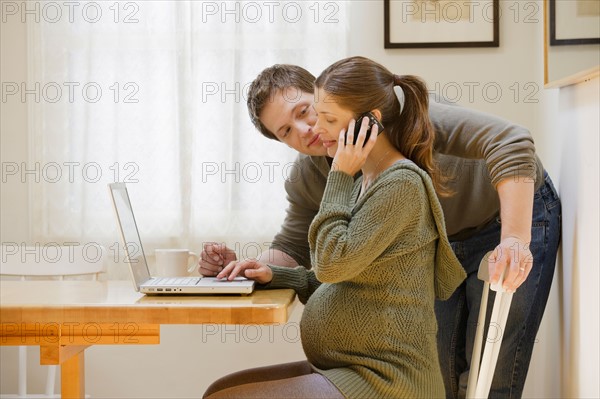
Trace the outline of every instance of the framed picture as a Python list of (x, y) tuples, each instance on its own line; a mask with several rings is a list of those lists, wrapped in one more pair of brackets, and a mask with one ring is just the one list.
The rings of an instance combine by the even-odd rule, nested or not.
[(463, 1), (449, 0), (384, 0), (384, 48), (442, 48), (475, 47), (499, 47), (499, 0), (467, 0)]
[(550, 46), (563, 45), (594, 44), (600, 44), (600, 0), (549, 0), (550, 12)]

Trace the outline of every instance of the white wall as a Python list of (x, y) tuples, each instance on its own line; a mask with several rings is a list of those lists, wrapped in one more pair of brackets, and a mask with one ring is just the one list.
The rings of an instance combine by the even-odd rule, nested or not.
[(600, 368), (599, 323), (598, 308), (600, 301), (598, 286), (600, 279), (598, 267), (600, 234), (599, 235), (600, 171), (598, 156), (600, 123), (600, 77), (590, 81), (561, 89), (557, 97), (547, 104), (547, 112), (554, 123), (549, 132), (551, 139), (549, 149), (553, 152), (560, 180), (560, 194), (563, 206), (562, 263), (559, 270), (559, 277), (555, 284), (558, 288), (560, 303), (560, 349), (556, 349), (562, 377), (561, 396), (576, 398), (600, 398), (598, 378)]
[[(561, 192), (565, 214), (562, 259), (535, 348), (524, 397), (578, 396), (598, 397), (598, 311), (598, 294), (595, 285), (598, 281), (598, 163), (591, 160), (598, 148), (598, 80), (568, 89), (547, 91), (543, 89), (542, 4), (538, 0), (539, 12), (533, 15), (520, 5), (533, 2), (501, 1), (500, 47), (488, 49), (383, 49), (383, 1), (352, 1), (349, 43), (350, 54), (370, 57), (384, 64), (398, 74), (416, 74), (426, 78), (431, 89), (467, 106), (494, 113), (526, 126), (532, 130), (540, 156)], [(302, 359), (301, 345), (290, 336), (302, 310), (299, 306), (292, 320), (291, 328), (261, 329), (261, 339), (253, 343), (252, 331), (232, 328), (210, 336), (206, 327), (188, 327), (172, 326), (163, 328), (161, 346), (119, 347), (94, 347), (87, 351), (87, 392), (94, 397), (197, 397), (211, 381), (227, 372), (255, 366)], [(27, 129), (24, 105), (2, 103), (2, 159), (19, 162), (27, 159)], [(27, 189), (23, 184), (6, 188), (2, 185), (2, 242), (27, 240)], [(24, 81), (26, 68), (25, 27), (2, 24), (2, 80)], [(2, 348), (1, 389), (3, 393), (15, 387), (9, 360), (12, 348)], [(165, 379), (178, 382), (178, 388), (158, 382)], [(496, 102), (494, 89), (499, 87), (502, 92)], [(537, 19), (537, 23), (526, 22), (525, 17)], [(477, 85), (471, 97), (468, 86)], [(42, 389), (41, 383), (36, 383), (38, 390)]]
[[(536, 17), (530, 16), (531, 10), (524, 11), (519, 2), (501, 0), (500, 41), (500, 48), (408, 49), (383, 49), (383, 1), (362, 1), (352, 1), (351, 27), (361, 27), (361, 29), (351, 29), (349, 40), (349, 55), (362, 55), (381, 62), (393, 72), (397, 74), (415, 74), (424, 78), (431, 90), (463, 105), (494, 113), (530, 127), (534, 134), (538, 134), (536, 113), (539, 103), (530, 101), (540, 100), (542, 89), (543, 54), (542, 49), (542, 15), (541, 2), (527, 2), (539, 5), (538, 23), (528, 22)], [(518, 18), (511, 8), (516, 9), (521, 8)], [(496, 95), (496, 88), (501, 89), (501, 95)], [(473, 94), (469, 93), (469, 86), (473, 86)], [(529, 83), (536, 85), (524, 87)]]

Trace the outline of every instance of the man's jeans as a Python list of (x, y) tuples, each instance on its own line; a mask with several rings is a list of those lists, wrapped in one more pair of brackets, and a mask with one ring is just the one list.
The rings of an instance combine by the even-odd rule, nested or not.
[[(533, 268), (525, 282), (518, 288), (513, 297), (505, 331), (498, 331), (497, 334), (502, 334), (502, 343), (489, 397), (494, 398), (521, 398), (536, 336), (548, 298), (552, 282), (561, 231), (561, 205), (560, 200), (548, 175), (544, 172), (545, 184), (535, 193), (533, 211), (531, 251), (534, 259)], [(501, 224), (500, 220), (495, 220), (483, 229), (475, 236), (465, 240), (452, 243), (452, 247), (467, 273), (467, 279), (447, 301), (436, 301), (436, 312), (438, 323), (438, 350), (447, 398), (463, 398), (465, 394), (483, 286), (483, 282), (476, 277), (480, 262), (484, 255), (495, 248), (500, 242)], [(487, 337), (487, 326), (494, 302), (495, 294), (492, 290), (489, 295), (485, 337)]]

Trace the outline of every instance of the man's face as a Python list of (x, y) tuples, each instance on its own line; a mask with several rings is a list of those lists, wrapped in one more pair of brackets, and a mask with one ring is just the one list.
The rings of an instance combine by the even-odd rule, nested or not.
[(326, 148), (323, 145), (320, 135), (314, 132), (313, 127), (317, 121), (317, 117), (313, 105), (314, 97), (313, 93), (306, 93), (295, 87), (291, 87), (276, 92), (263, 109), (259, 117), (262, 123), (269, 131), (273, 132), (280, 141), (299, 152), (308, 155), (319, 156), (323, 156), (327, 154)]

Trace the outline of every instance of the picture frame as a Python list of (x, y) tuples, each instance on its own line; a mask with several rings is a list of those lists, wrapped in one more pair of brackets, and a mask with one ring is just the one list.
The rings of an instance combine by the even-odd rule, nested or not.
[(544, 89), (553, 89), (568, 86), (592, 79), (600, 75), (600, 64), (598, 58), (598, 54), (600, 54), (600, 43), (580, 45), (585, 43), (575, 43), (578, 45), (550, 45), (550, 28), (551, 24), (550, 11), (550, 2), (555, 0), (543, 0), (543, 5), (544, 23), (543, 30), (544, 38), (543, 42), (544, 64)]
[(549, 0), (550, 46), (593, 44), (600, 44), (600, 36), (598, 33), (598, 27), (600, 23), (600, 1), (596, 0)]
[(499, 47), (499, 0), (477, 0), (473, 1), (439, 0), (384, 0), (384, 48), (388, 49), (407, 48), (449, 48), (472, 47)]

